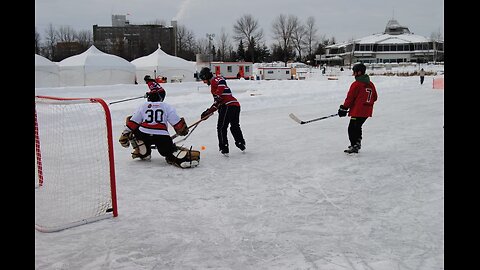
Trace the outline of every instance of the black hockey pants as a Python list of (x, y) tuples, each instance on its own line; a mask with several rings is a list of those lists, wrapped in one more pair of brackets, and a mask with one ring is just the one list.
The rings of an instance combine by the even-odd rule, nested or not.
[(348, 128), (348, 134), (351, 146), (353, 146), (356, 144), (361, 142), (362, 138), (362, 126), (367, 119), (366, 117), (351, 117)]
[(240, 106), (220, 106), (218, 113), (219, 113), (217, 125), (217, 132), (219, 144), (219, 150), (228, 150), (228, 144), (227, 131), (230, 124), (230, 130), (234, 139), (236, 143), (245, 145), (245, 142), (239, 122), (240, 112)]

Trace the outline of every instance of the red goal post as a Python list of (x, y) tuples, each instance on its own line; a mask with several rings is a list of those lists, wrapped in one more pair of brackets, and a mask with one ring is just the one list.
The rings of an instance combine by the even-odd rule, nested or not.
[(53, 232), (111, 217), (116, 217), (118, 213), (117, 208), (114, 159), (111, 118), (110, 111), (105, 101), (99, 98), (66, 98), (47, 96), (35, 96), (35, 103), (35, 219), (35, 229), (44, 232)]

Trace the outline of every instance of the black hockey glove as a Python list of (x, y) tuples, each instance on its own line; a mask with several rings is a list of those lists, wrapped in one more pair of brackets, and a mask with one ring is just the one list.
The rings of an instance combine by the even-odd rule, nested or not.
[(338, 110), (338, 113), (339, 117), (345, 117), (347, 115), (348, 109), (349, 108), (347, 108), (342, 105), (341, 104)]
[[(204, 118), (206, 119), (208, 118), (207, 116), (211, 115), (212, 113), (210, 108), (206, 109), (203, 113), (202, 111), (201, 118), (201, 119), (205, 119)], [(206, 116), (207, 118), (205, 118)]]

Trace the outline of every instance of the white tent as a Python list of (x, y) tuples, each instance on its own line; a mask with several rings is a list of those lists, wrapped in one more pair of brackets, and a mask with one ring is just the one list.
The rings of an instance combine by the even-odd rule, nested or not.
[(195, 67), (196, 63), (195, 62), (191, 62), (181, 58), (169, 55), (163, 51), (159, 45), (157, 50), (149, 55), (135, 59), (131, 63), (136, 66), (136, 72), (137, 80), (142, 81), (145, 75), (148, 75), (158, 77), (166, 77), (168, 82), (177, 81), (195, 81), (194, 74), (196, 71)]
[(62, 86), (76, 86), (99, 85), (130, 84), (135, 84), (135, 66), (128, 61), (120, 57), (102, 52), (92, 45), (88, 50), (81, 54), (69, 57), (59, 62), (60, 70), (60, 82)]
[(35, 54), (35, 87), (56, 87), (60, 86), (59, 66), (55, 63), (44, 57), (37, 54)]

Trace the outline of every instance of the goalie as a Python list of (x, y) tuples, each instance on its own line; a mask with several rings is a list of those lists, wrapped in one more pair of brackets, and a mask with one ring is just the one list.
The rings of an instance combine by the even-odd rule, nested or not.
[(151, 160), (152, 145), (154, 145), (161, 156), (165, 157), (167, 163), (183, 168), (197, 167), (200, 159), (200, 152), (198, 151), (181, 147), (177, 147), (170, 136), (168, 130), (168, 124), (170, 124), (178, 135), (183, 136), (187, 135), (189, 131), (185, 121), (183, 117), (179, 117), (174, 107), (168, 104), (163, 102), (165, 95), (165, 91), (155, 89), (146, 93), (147, 101), (136, 110), (133, 115), (126, 118), (126, 126), (119, 139), (120, 144), (127, 149), (131, 144), (133, 148), (132, 159), (139, 158), (142, 160)]

